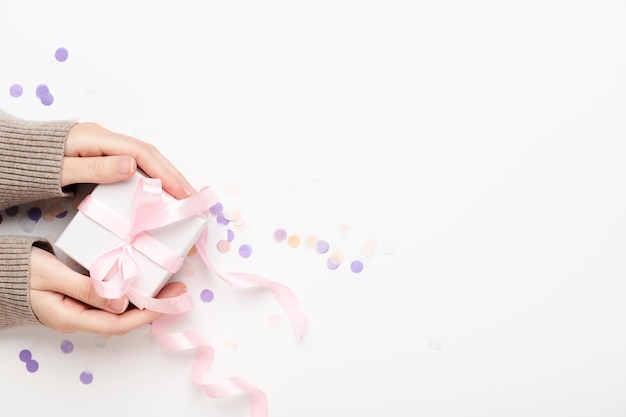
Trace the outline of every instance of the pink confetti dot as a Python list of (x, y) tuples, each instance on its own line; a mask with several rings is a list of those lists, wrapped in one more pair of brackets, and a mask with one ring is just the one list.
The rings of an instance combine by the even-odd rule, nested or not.
[(275, 241), (278, 242), (282, 242), (286, 240), (287, 238), (287, 233), (284, 229), (280, 228), (279, 228), (275, 230), (273, 236)]

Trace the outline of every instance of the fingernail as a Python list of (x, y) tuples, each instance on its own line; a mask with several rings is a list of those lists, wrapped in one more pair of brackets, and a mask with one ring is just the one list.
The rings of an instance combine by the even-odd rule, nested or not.
[(196, 193), (196, 192), (191, 186), (187, 184), (183, 184), (182, 187), (187, 196), (188, 197)]
[(136, 162), (134, 158), (130, 157), (124, 157), (118, 159), (117, 164), (117, 173), (121, 175), (126, 176), (131, 174), (135, 172), (136, 168)]
[(130, 301), (126, 298), (119, 298), (115, 299), (109, 299), (107, 302), (107, 308), (114, 312), (119, 313), (121, 313), (125, 311), (128, 306), (129, 302)]

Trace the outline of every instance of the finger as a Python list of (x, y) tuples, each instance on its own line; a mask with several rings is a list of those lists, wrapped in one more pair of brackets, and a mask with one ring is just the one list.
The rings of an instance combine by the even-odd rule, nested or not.
[(134, 158), (130, 156), (121, 155), (119, 156), (83, 157), (65, 157), (63, 160), (61, 174), (61, 186), (79, 183), (87, 183), (98, 184), (118, 182), (129, 178), (137, 171), (137, 164)]
[[(69, 320), (73, 320), (72, 325), (79, 331), (110, 335), (122, 335), (151, 322), (162, 316), (162, 313), (153, 311), (146, 309), (132, 309), (120, 314), (114, 314), (102, 310), (92, 309), (86, 309), (80, 314), (74, 316)], [(181, 282), (177, 282), (166, 285), (161, 291), (158, 298), (168, 298), (177, 296), (182, 294), (187, 290), (185, 285)]]
[[(86, 332), (107, 335), (122, 335), (147, 324), (158, 318), (163, 314), (146, 309), (132, 309), (120, 314), (111, 313), (103, 310), (86, 308), (84, 304), (74, 299), (68, 297), (64, 297), (60, 309), (56, 299), (59, 294), (52, 293), (42, 294), (39, 290), (36, 295), (40, 304), (47, 304), (42, 307), (47, 312), (40, 319), (44, 324), (58, 331), (67, 333), (72, 332)], [(186, 286), (179, 282), (165, 285), (159, 296), (165, 298), (178, 296), (186, 291)], [(48, 303), (41, 301), (44, 297)]]
[(177, 198), (184, 198), (196, 192), (179, 170), (152, 145), (130, 136), (125, 135), (110, 131), (94, 123), (79, 123), (70, 130), (66, 144), (66, 156), (81, 156), (128, 155), (134, 157), (139, 167), (150, 177), (162, 179), (163, 189)]
[(64, 264), (52, 254), (34, 246), (31, 250), (31, 264), (30, 285), (32, 290), (51, 291), (65, 295), (90, 306), (109, 311), (113, 313), (120, 313), (126, 310), (128, 303), (127, 297), (122, 297), (118, 299), (109, 299), (99, 296), (96, 292), (90, 278), (71, 269)]

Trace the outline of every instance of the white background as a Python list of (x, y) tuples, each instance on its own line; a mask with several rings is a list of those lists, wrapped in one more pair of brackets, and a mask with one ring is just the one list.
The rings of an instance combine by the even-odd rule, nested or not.
[[(217, 350), (210, 381), (240, 375), (266, 392), (272, 417), (357, 416), (622, 416), (626, 414), (625, 208), (626, 4), (622, 1), (281, 1), (3, 1), (0, 6), (0, 108), (24, 118), (96, 120), (109, 128), (152, 142), (184, 172), (196, 187), (211, 185), (227, 207), (240, 209), (248, 227), (236, 237), (254, 247), (253, 257), (245, 260), (233, 252), (212, 254), (221, 269), (258, 272), (289, 286), (300, 298), (312, 321), (304, 339), (298, 344), (282, 311), (266, 291), (232, 291), (191, 259), (190, 291), (212, 288), (216, 300), (199, 304), (178, 326), (203, 332)], [(146, 329), (105, 340), (86, 334), (61, 335), (46, 329), (12, 329), (0, 333), (0, 402), (5, 409), (52, 415), (248, 416), (247, 396), (213, 401), (189, 379), (193, 351), (173, 352), (161, 348)], [(367, 239), (375, 239), (380, 247), (361, 274), (352, 274), (346, 264), (331, 272), (320, 254), (274, 242), (271, 235), (278, 226), (302, 237), (315, 233), (353, 260)], [(41, 368), (30, 374), (18, 357), (20, 349), (31, 349)], [(36, 86), (46, 83), (56, 101), (45, 107), (35, 96)], [(77, 377), (85, 368), (94, 372), (94, 383), (82, 385)], [(61, 64), (53, 58), (56, 48), (66, 47), (70, 58)], [(12, 98), (8, 90), (15, 82), (25, 87), (23, 97)], [(63, 355), (59, 347), (64, 338), (74, 342), (74, 352)], [(350, 226), (349, 237), (338, 236), (340, 225)]]

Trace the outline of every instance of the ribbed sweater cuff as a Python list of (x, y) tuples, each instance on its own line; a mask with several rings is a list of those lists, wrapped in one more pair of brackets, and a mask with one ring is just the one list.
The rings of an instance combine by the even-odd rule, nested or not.
[(38, 241), (37, 245), (51, 251), (49, 244), (35, 237), (21, 236), (0, 236), (0, 243), (0, 281), (0, 329), (4, 329), (25, 326), (43, 326), (36, 317), (31, 308), (29, 295), (30, 291), (29, 281), (30, 277), (30, 256), (32, 246)]
[(76, 122), (67, 120), (59, 121), (26, 121), (10, 115), (0, 110), (0, 135), (3, 139), (0, 144), (0, 208), (41, 199), (65, 196), (60, 186), (61, 168), (64, 154), (65, 142), (69, 130)]

